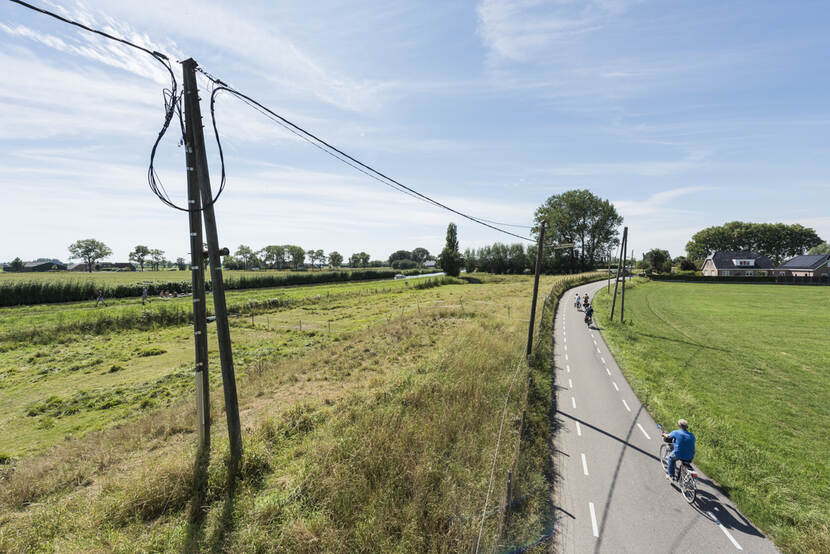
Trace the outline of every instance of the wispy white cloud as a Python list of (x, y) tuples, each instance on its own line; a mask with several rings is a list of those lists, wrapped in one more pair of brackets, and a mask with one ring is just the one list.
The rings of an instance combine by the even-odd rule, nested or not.
[(625, 199), (612, 201), (619, 212), (624, 217), (660, 216), (662, 218), (675, 216), (680, 213), (690, 214), (692, 211), (672, 206), (673, 201), (681, 197), (701, 192), (715, 190), (715, 187), (703, 186), (687, 186), (664, 190), (653, 194), (644, 200), (633, 200)]
[(613, 17), (623, 13), (638, 0), (556, 0), (547, 2), (543, 0), (483, 0), (478, 7), (479, 34), (495, 60), (506, 60), (518, 62), (526, 62), (540, 55), (555, 56), (554, 47), (575, 36), (599, 30)]

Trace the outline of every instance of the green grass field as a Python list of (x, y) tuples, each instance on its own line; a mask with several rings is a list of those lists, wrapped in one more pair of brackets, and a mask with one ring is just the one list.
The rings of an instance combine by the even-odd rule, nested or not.
[(680, 416), (689, 420), (698, 442), (696, 463), (734, 499), (741, 510), (783, 549), (792, 552), (830, 552), (830, 460), (827, 439), (830, 414), (830, 288), (761, 285), (702, 284), (644, 282), (627, 290), (625, 307), (626, 325), (607, 322), (611, 302), (603, 290), (596, 299), (597, 321), (616, 358), (643, 404), (665, 426), (672, 426)]
[[(528, 367), (524, 355), (532, 279), (526, 276), (476, 276), (468, 282), (442, 278), (427, 289), (395, 281), (281, 289), (269, 295), (290, 294), (295, 302), (267, 305), (269, 291), (237, 292), (232, 302), (252, 309), (231, 320), (245, 452), (241, 480), (232, 482), (226, 474), (227, 441), (220, 388), (212, 389), (212, 453), (204, 473), (196, 472), (190, 325), (170, 323), (147, 329), (116, 329), (38, 344), (12, 339), (2, 343), (2, 448), (14, 454), (0, 465), (0, 551), (178, 551), (289, 552), (420, 551), (451, 552), (469, 549), (476, 540), (487, 490), (492, 492), (482, 531), (482, 548), (492, 551), (498, 538), (507, 473), (518, 451), (521, 411), (528, 402)], [(539, 538), (520, 534), (544, 517), (546, 489), (533, 488), (539, 503), (526, 503), (530, 524), (516, 527), (509, 539), (520, 545)], [(0, 317), (55, 326), (60, 315), (36, 308), (0, 310)], [(488, 482), (506, 392), (511, 393), (492, 486)], [(62, 317), (82, 321), (102, 313), (82, 303), (68, 308)], [(545, 460), (545, 410), (538, 421), (537, 460)], [(127, 311), (124, 322), (140, 307), (126, 301), (110, 309)], [(542, 277), (542, 295), (562, 278)], [(212, 376), (218, 375), (214, 340), (211, 336)], [(543, 467), (537, 467), (534, 478), (544, 486)], [(549, 389), (533, 402), (549, 400)], [(14, 337), (14, 324), (5, 323), (5, 329)]]

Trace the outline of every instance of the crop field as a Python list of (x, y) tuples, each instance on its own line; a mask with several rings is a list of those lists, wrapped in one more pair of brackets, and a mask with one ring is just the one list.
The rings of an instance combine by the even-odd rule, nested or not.
[[(524, 355), (532, 281), (530, 277), (473, 275), (465, 280), (440, 278), (232, 292), (228, 295), (243, 428), (244, 457), (241, 478), (233, 481), (226, 473), (227, 442), (215, 339), (210, 337), (211, 369), (212, 454), (200, 471), (194, 466), (195, 440), (192, 330), (175, 312), (187, 312), (190, 299), (158, 300), (146, 307), (124, 300), (102, 309), (88, 303), (0, 309), (0, 423), (5, 431), (0, 440), (0, 551), (289, 551), (293, 552), (414, 551), (456, 551), (470, 548), (481, 532), (481, 545), (489, 551), (508, 540), (501, 528), (506, 473), (518, 453), (520, 413), (528, 402), (529, 371)], [(534, 475), (537, 503), (523, 502), (534, 530), (545, 509), (544, 477), (538, 467)], [(534, 436), (539, 451), (520, 466), (545, 464), (546, 411), (541, 411)], [(542, 277), (541, 299), (562, 277)], [(537, 538), (513, 532), (509, 540), (519, 545)], [(544, 405), (549, 390), (532, 395)], [(539, 379), (542, 384), (549, 371), (542, 367)]]
[(699, 284), (640, 282), (627, 291), (625, 303), (626, 325), (607, 323), (611, 303), (604, 291), (596, 298), (597, 321), (623, 371), (644, 405), (665, 426), (673, 426), (679, 417), (687, 418), (698, 442), (695, 462), (735, 500), (739, 508), (784, 550), (794, 552), (830, 552), (830, 462), (826, 440), (830, 414), (830, 288), (763, 285)]

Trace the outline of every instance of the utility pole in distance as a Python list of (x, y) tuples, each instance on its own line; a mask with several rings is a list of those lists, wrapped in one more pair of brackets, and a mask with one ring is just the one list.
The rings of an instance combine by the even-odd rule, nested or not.
[(532, 351), (532, 343), (535, 319), (535, 314), (537, 303), (538, 288), (541, 264), (545, 228), (546, 222), (543, 221), (541, 224), (537, 249), (534, 283), (530, 316), (526, 354), (529, 359)]
[(615, 283), (615, 287), (611, 310), (610, 321), (613, 321), (620, 277), (620, 271), (624, 269), (624, 265), (625, 252), (627, 244), (627, 238), (628, 228), (624, 226), (623, 238), (620, 247), (620, 257), (618, 261), (618, 268)]
[(195, 351), (196, 409), (200, 448), (204, 453), (209, 449), (210, 436), (209, 380), (205, 287), (203, 257), (203, 247), (200, 193), (195, 170), (195, 158), (193, 146), (193, 127), (189, 118), (186, 127), (186, 157), (191, 261), (193, 314)]
[(239, 471), (242, 454), (241, 430), (235, 377), (225, 297), (219, 245), (206, 154), (195, 70), (198, 64), (191, 58), (182, 62), (183, 68), (186, 122), (192, 134), (195, 164), (194, 171), (201, 195), (208, 250), (222, 374), (225, 405), (229, 437), (231, 458), (234, 472)]

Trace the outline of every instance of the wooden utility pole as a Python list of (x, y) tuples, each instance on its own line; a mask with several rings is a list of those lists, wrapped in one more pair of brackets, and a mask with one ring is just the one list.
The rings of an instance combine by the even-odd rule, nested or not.
[[(623, 250), (622, 277), (622, 290), (621, 303), (620, 322), (624, 324), (624, 309), (625, 291), (626, 269), (627, 262), (625, 249)], [(627, 228), (625, 228), (625, 236), (624, 240), (626, 247), (628, 238), (627, 233)], [(632, 251), (632, 260), (633, 258), (633, 249)]]
[(540, 228), (536, 260), (534, 283), (530, 316), (526, 354), (529, 359), (532, 351), (532, 344), (536, 310), (539, 279), (540, 274), (545, 227), (545, 222), (543, 221)]
[(210, 446), (210, 417), (207, 331), (203, 255), (203, 243), (200, 194), (195, 172), (195, 159), (192, 136), (193, 129), (188, 118), (186, 129), (186, 158), (190, 239), (193, 313), (195, 353), (196, 408), (200, 447), (205, 452)]
[(615, 286), (614, 295), (612, 301), (612, 306), (611, 310), (610, 321), (613, 321), (620, 276), (620, 272), (623, 268), (623, 260), (625, 256), (625, 252), (626, 246), (628, 229), (625, 226), (622, 240), (620, 248), (620, 256), (618, 262), (618, 268), (616, 277), (615, 282)]
[(235, 377), (219, 247), (216, 223), (205, 148), (203, 129), (195, 71), (198, 64), (191, 58), (183, 61), (185, 115), (187, 124), (191, 130), (194, 161), (194, 171), (201, 195), (208, 251), (222, 375), (225, 405), (228, 428), (231, 458), (234, 471), (239, 470), (242, 453), (241, 429)]

